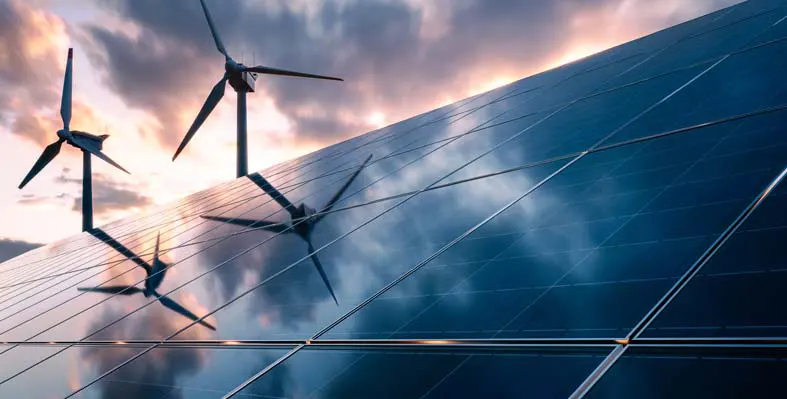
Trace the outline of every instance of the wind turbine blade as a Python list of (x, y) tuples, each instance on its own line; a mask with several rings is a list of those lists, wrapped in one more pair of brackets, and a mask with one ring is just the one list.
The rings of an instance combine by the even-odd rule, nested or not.
[(64, 84), (62, 93), (60, 114), (65, 128), (68, 131), (71, 119), (72, 97), (72, 67), (73, 49), (69, 47), (67, 62), (64, 79)]
[(312, 244), (310, 240), (307, 240), (308, 249), (310, 257), (317, 269), (324, 283), (329, 291), (335, 302), (338, 307), (339, 304), (334, 291), (331, 286), (328, 278), (321, 263), (320, 263), (319, 259), (315, 253), (314, 255), (314, 249)]
[(254, 72), (262, 74), (296, 77), (319, 79), (327, 80), (340, 81), (345, 81), (341, 78), (298, 72), (281, 69), (273, 68), (262, 66), (257, 66), (253, 67), (248, 67), (243, 70), (249, 72)]
[(228, 55), (219, 35), (216, 29), (210, 13), (206, 5), (204, 0), (200, 0), (205, 15), (212, 35), (215, 42), (217, 48), (226, 58), (230, 58)]
[(217, 329), (210, 324), (203, 320), (200, 320), (199, 317), (194, 314), (170, 298), (156, 293), (157, 298), (158, 298), (162, 305), (192, 320), (197, 322), (202, 325), (214, 331)]
[(175, 160), (182, 151), (216, 106), (223, 97), (224, 95), (227, 77), (225, 75), (213, 88), (198, 114), (198, 115), (176, 151), (172, 159)]
[(297, 208), (282, 194), (265, 179), (260, 173), (254, 173), (248, 176), (248, 178), (257, 185), (285, 209), (289, 212), (293, 218), (296, 212), (297, 212)]
[(257, 228), (276, 233), (284, 233), (290, 230), (287, 225), (281, 223), (263, 220), (243, 219), (228, 218), (213, 216), (207, 216), (203, 215), (202, 218), (219, 222), (231, 224), (246, 227)]
[(127, 295), (131, 295), (144, 292), (143, 290), (134, 286), (105, 286), (103, 287), (90, 287), (92, 288), (79, 287), (78, 291), (88, 292), (92, 292), (110, 294)]
[(120, 243), (101, 229), (96, 228), (89, 231), (89, 233), (99, 240), (103, 242), (145, 270), (147, 274), (150, 274), (150, 266), (137, 255), (128, 248)]
[(17, 188), (21, 189), (30, 181), (50, 162), (59, 154), (63, 141), (64, 140), (60, 139), (54, 143), (47, 146), (44, 150), (39, 158), (31, 169)]
[(159, 258), (160, 240), (160, 233), (161, 232), (157, 233), (157, 240), (155, 245), (154, 254), (154, 260), (158, 260)]
[(128, 171), (106, 155), (102, 152), (93, 146), (88, 142), (78, 137), (74, 136), (71, 141), (78, 147), (83, 150), (84, 150), (101, 159), (113, 166), (123, 171), (128, 174), (131, 174)]
[(147, 281), (148, 286), (155, 290), (160, 286), (162, 282), (165, 277), (167, 268), (169, 267), (168, 264), (160, 260), (159, 256), (160, 240), (160, 232), (157, 236), (152, 263)]
[(334, 195), (320, 212), (322, 214), (317, 217), (317, 221), (318, 221), (325, 217), (324, 213), (329, 212), (342, 196), (352, 183), (366, 166), (371, 159), (373, 154), (370, 154), (365, 160), (362, 164), (350, 177), (338, 191)]

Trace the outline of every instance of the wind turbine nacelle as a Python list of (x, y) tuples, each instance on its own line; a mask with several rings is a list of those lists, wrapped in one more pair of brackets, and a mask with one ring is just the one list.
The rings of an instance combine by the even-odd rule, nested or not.
[(71, 134), (82, 139), (88, 140), (94, 144), (98, 150), (102, 150), (103, 144), (102, 146), (104, 140), (110, 136), (106, 135), (95, 135), (84, 132), (78, 131), (71, 131)]
[(230, 84), (236, 91), (255, 92), (255, 85), (257, 77), (257, 73), (249, 72), (242, 72), (240, 79), (230, 79)]

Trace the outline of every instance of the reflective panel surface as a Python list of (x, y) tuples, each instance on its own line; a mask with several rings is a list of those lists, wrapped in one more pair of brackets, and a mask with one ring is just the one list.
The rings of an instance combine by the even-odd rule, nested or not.
[(743, 2), (656, 33), (393, 124), (32, 251), (0, 264), (0, 397), (84, 397), (219, 398), (230, 392), (248, 398), (355, 397), (660, 397), (761, 397), (778, 388), (787, 336), (784, 308), (787, 175), (787, 1), (754, 0)]
[(424, 350), (352, 349), (300, 350), (279, 366), (240, 392), (240, 397), (335, 398), (431, 398), (476, 397), (514, 398), (528, 397), (547, 398), (564, 398), (604, 359), (604, 350), (580, 352), (503, 351)]

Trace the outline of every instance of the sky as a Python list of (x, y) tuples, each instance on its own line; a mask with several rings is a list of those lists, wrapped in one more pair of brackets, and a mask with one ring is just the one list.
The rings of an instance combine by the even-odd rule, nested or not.
[[(222, 77), (224, 60), (215, 47), (198, 0), (0, 0), (0, 147), (3, 151), (0, 178), (0, 261), (39, 245), (80, 233), (81, 153), (68, 145), (23, 191), (16, 188), (45, 146), (55, 141), (60, 126), (59, 107), (67, 49), (74, 47), (73, 110), (72, 129), (108, 135), (103, 151), (131, 172), (129, 176), (98, 160), (93, 161), (94, 209), (97, 226), (166, 203), (235, 178), (235, 96), (231, 89), (175, 163), (170, 159), (214, 84)], [(238, 61), (345, 78), (345, 83), (263, 76), (257, 82), (257, 92), (248, 95), (249, 171), (258, 170), (457, 100), (521, 79), (738, 2), (731, 0), (206, 0), (228, 52)]]

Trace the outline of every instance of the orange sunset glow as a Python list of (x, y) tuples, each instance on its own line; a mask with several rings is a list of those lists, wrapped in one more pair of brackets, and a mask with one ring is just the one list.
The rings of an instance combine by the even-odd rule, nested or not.
[[(223, 69), (206, 31), (188, 38), (176, 29), (188, 30), (190, 24), (203, 24), (183, 2), (173, 2), (175, 19), (169, 24), (124, 13), (122, 9), (100, 6), (98, 0), (0, 0), (0, 10), (9, 10), (0, 59), (0, 145), (5, 151), (0, 187), (0, 240), (44, 244), (79, 232), (80, 213), (74, 202), (80, 197), (81, 154), (70, 146), (22, 191), (16, 187), (47, 144), (54, 142), (60, 125), (59, 102), (67, 47), (74, 47), (74, 96), (73, 127), (96, 134), (109, 134), (103, 150), (132, 173), (127, 175), (100, 161), (93, 162), (94, 174), (99, 175), (107, 199), (124, 198), (96, 213), (96, 226), (169, 202), (234, 178), (236, 98), (230, 89), (176, 163), (170, 158)], [(286, 52), (288, 38), (267, 31), (266, 42), (257, 49), (236, 32), (226, 37), (227, 47), (236, 54), (243, 50), (274, 65), (285, 66), (297, 58), (300, 69), (344, 76), (345, 83), (295, 82), (267, 77), (257, 80), (257, 91), (248, 96), (249, 170), (259, 170), (411, 116), (569, 62), (736, 2), (731, 0), (674, 0), (655, 2), (640, 0), (606, 0), (589, 5), (572, 1), (555, 1), (552, 21), (530, 24), (526, 13), (512, 23), (507, 16), (490, 11), (472, 21), (476, 26), (463, 22), (466, 5), (436, 6), (429, 1), (403, 0), (396, 3), (410, 20), (389, 22), (388, 36), (372, 37), (348, 30), (331, 37), (330, 29), (316, 24), (321, 2), (277, 2), (269, 7), (238, 2), (258, 14), (274, 18), (283, 6), (296, 15), (313, 16), (299, 30), (304, 36), (298, 58)], [(256, 33), (257, 25), (246, 20), (236, 28)], [(531, 37), (533, 42), (551, 40), (548, 47), (531, 48)], [(168, 66), (178, 66), (178, 73), (168, 72)]]

